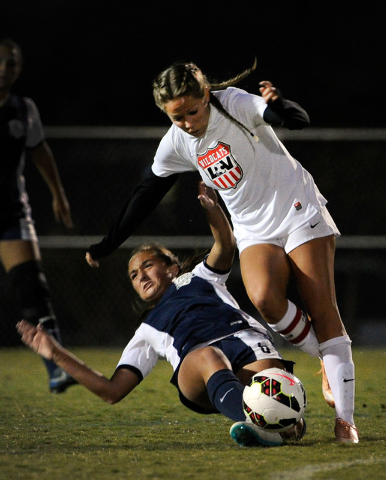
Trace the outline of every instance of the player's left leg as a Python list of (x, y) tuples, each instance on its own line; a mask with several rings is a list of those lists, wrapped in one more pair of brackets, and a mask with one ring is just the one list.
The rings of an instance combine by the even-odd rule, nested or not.
[(234, 421), (245, 420), (245, 416), (242, 403), (242, 395), (244, 386), (232, 371), (232, 367), (229, 360), (219, 348), (211, 346), (207, 346), (190, 352), (184, 359), (181, 364), (178, 375), (178, 386), (185, 398), (210, 412), (218, 411)]
[(240, 264), (243, 281), (250, 299), (263, 318), (274, 331), (278, 333), (291, 343), (312, 356), (319, 356), (318, 342), (311, 324), (305, 312), (287, 298), (288, 283), (291, 275), (291, 267), (286, 253), (283, 246), (272, 244), (254, 244), (242, 250), (240, 257)]
[[(209, 412), (218, 411), (236, 422), (231, 428), (230, 433), (233, 439), (241, 446), (278, 446), (283, 444), (283, 440), (280, 434), (265, 432), (246, 420), (246, 416), (244, 412), (242, 398), (244, 389), (244, 385), (233, 372), (230, 362), (223, 352), (218, 347), (208, 346), (189, 353), (183, 361), (178, 374), (178, 386), (185, 398)], [(266, 367), (256, 366), (258, 370)], [(271, 367), (277, 364), (268, 363)]]
[[(36, 242), (16, 239), (0, 242), (0, 257), (7, 273), (10, 282), (13, 289), (16, 301), (21, 311), (23, 318), (35, 324), (41, 323), (49, 333), (53, 335), (59, 342), (61, 341), (59, 329), (52, 305), (51, 298), (46, 278), (41, 266), (39, 250)], [(52, 393), (59, 393), (63, 392), (71, 385), (75, 383), (69, 375), (51, 361), (43, 360), (49, 376), (49, 388)]]
[(348, 440), (339, 433), (341, 428), (336, 429), (336, 440), (358, 442), (358, 437), (354, 422), (355, 374), (354, 364), (352, 358), (351, 341), (347, 334), (339, 313), (336, 298), (334, 276), (335, 237), (331, 235), (326, 237), (316, 238), (299, 246), (289, 253), (290, 262), (303, 300), (308, 314), (311, 318), (315, 333), (319, 341), (319, 349), (335, 403), (337, 423), (339, 419), (352, 427), (352, 440)]

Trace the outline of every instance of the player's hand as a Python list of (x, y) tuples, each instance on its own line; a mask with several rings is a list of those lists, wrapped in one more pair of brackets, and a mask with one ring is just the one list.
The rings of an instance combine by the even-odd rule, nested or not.
[(99, 268), (99, 261), (93, 259), (90, 253), (88, 252), (87, 251), (85, 258), (87, 262), (90, 266), (90, 267), (95, 268)]
[(66, 197), (64, 194), (58, 198), (54, 198), (52, 206), (56, 222), (59, 223), (63, 223), (67, 228), (71, 228), (74, 226), (73, 224), (70, 207)]
[(259, 90), (262, 96), (266, 103), (268, 103), (276, 100), (280, 97), (279, 96), (278, 90), (274, 87), (270, 81), (263, 81), (259, 82), (260, 87)]
[(56, 340), (49, 334), (47, 332), (41, 324), (36, 326), (25, 320), (21, 320), (16, 326), (18, 332), (21, 336), (22, 342), (33, 350), (40, 355), (49, 360), (52, 360), (53, 356), (53, 352), (57, 344)]
[(203, 208), (207, 210), (211, 210), (216, 207), (217, 203), (217, 194), (214, 189), (205, 185), (206, 184), (202, 181), (200, 182), (199, 183), (199, 193), (198, 198)]

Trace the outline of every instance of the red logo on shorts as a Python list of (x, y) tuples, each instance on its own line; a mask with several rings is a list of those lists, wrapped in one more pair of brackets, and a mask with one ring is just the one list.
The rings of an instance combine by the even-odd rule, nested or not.
[(230, 146), (224, 143), (218, 142), (214, 148), (207, 149), (205, 153), (201, 155), (198, 155), (198, 163), (212, 182), (220, 189), (225, 189), (236, 188), (237, 185), (242, 178), (243, 172), (240, 166), (232, 155), (230, 150)]

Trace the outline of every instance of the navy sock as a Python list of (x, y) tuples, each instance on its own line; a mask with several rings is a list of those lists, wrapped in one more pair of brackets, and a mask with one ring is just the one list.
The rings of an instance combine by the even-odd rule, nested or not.
[(244, 387), (240, 381), (232, 371), (228, 369), (224, 369), (218, 371), (212, 375), (207, 383), (207, 392), (212, 403), (217, 409), (220, 412), (229, 418), (235, 421), (244, 421), (246, 416), (243, 410), (243, 405), (242, 398)]

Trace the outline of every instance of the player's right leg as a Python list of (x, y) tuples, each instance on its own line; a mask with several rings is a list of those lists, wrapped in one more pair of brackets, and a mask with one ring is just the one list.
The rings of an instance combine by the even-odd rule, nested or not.
[[(311, 317), (313, 326), (319, 342), (319, 350), (332, 396), (329, 403), (334, 401), (336, 418), (335, 439), (339, 441), (358, 443), (358, 436), (354, 421), (355, 379), (355, 369), (352, 357), (351, 340), (347, 334), (339, 313), (336, 300), (334, 277), (334, 267), (335, 239), (333, 235), (310, 240), (289, 253), (300, 292), (308, 313)], [(342, 429), (338, 420), (345, 422), (353, 432), (351, 440), (341, 433)], [(324, 383), (327, 390), (327, 382)]]

